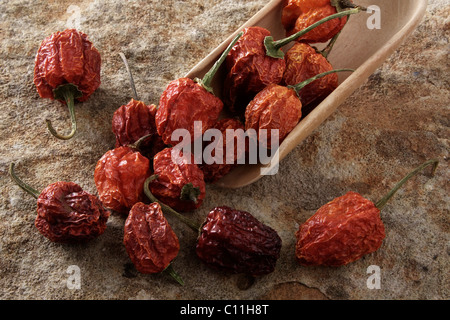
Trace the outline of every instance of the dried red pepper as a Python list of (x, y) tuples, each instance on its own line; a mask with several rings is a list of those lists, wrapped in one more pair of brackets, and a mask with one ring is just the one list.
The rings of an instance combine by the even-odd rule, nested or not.
[[(240, 120), (233, 118), (227, 118), (219, 120), (212, 128), (219, 130), (222, 134), (220, 141), (215, 141), (214, 137), (205, 149), (209, 147), (213, 149), (210, 154), (212, 158), (209, 163), (205, 162), (207, 159), (201, 164), (199, 166), (203, 173), (205, 182), (213, 183), (228, 174), (232, 168), (236, 166), (239, 159), (240, 159), (245, 155), (246, 147), (238, 145), (237, 137), (231, 137), (234, 141), (234, 146), (233, 150), (228, 150), (230, 144), (232, 141), (227, 140), (227, 130), (242, 130), (244, 133), (245, 127)], [(222, 152), (221, 163), (212, 161), (219, 155), (215, 155), (220, 145), (222, 145)]]
[(24, 190), (37, 199), (37, 216), (35, 220), (35, 225), (39, 232), (53, 242), (64, 243), (81, 242), (93, 239), (103, 234), (106, 228), (106, 223), (110, 214), (102, 205), (98, 198), (84, 191), (78, 184), (71, 182), (56, 182), (49, 185), (41, 193), (19, 179), (14, 172), (14, 164), (11, 164), (9, 172), (14, 181)]
[(115, 147), (126, 146), (136, 143), (140, 139), (146, 136), (149, 137), (140, 144), (139, 150), (142, 154), (149, 158), (153, 158), (153, 156), (166, 147), (160, 136), (158, 134), (156, 129), (155, 118), (157, 108), (154, 104), (147, 105), (141, 101), (131, 99), (129, 103), (118, 108), (114, 113), (112, 120), (112, 130), (116, 138), (116, 142)]
[(278, 84), (281, 82), (285, 68), (284, 53), (281, 48), (300, 37), (310, 32), (315, 28), (331, 20), (360, 12), (360, 8), (343, 11), (327, 17), (288, 37), (280, 40), (275, 41), (268, 30), (257, 26), (247, 28), (243, 30), (243, 35), (229, 53), (226, 60), (227, 74), (224, 82), (223, 97), (224, 102), (227, 107), (232, 113), (240, 115), (244, 112), (245, 108), (254, 97), (258, 93), (270, 84)]
[(68, 29), (61, 32), (57, 32), (44, 39), (40, 46), (35, 59), (34, 82), (40, 97), (45, 98), (55, 99), (67, 104), (70, 113), (72, 125), (72, 129), (69, 135), (62, 135), (57, 133), (53, 128), (50, 120), (46, 120), (48, 128), (51, 134), (60, 139), (66, 140), (72, 138), (76, 132), (77, 126), (74, 108), (74, 101), (85, 102), (89, 97), (100, 85), (100, 78), (101, 58), (99, 52), (87, 38), (87, 35), (74, 29)]
[[(307, 27), (324, 18), (350, 8), (354, 8), (356, 7), (351, 0), (288, 0), (283, 8), (281, 21), (288, 35), (291, 35)], [(307, 34), (297, 39), (299, 41), (309, 43), (313, 43), (326, 42), (338, 34), (343, 28), (347, 21), (347, 15), (338, 19), (331, 20), (316, 28)]]
[[(288, 50), (285, 57), (286, 63), (286, 68), (282, 81), (284, 85), (294, 85), (304, 81), (318, 74), (333, 70), (333, 68), (331, 64), (321, 52), (316, 51), (316, 49), (305, 43), (295, 43), (293, 47)], [(337, 88), (338, 84), (338, 75), (334, 73), (328, 75), (313, 82), (298, 91), (298, 95), (304, 107), (311, 104), (317, 104)]]
[(172, 133), (178, 129), (186, 129), (191, 134), (191, 141), (199, 137), (194, 136), (194, 122), (199, 121), (202, 127), (200, 133), (202, 134), (208, 129), (212, 127), (217, 120), (223, 108), (223, 104), (221, 100), (214, 95), (211, 85), (214, 76), (225, 59), (228, 52), (242, 34), (238, 34), (219, 59), (205, 75), (202, 79), (197, 79), (181, 78), (170, 82), (161, 96), (155, 119), (158, 133), (166, 144), (174, 146), (180, 141), (172, 138)]
[(302, 225), (296, 233), (297, 242), (295, 252), (298, 263), (305, 266), (341, 266), (355, 261), (366, 255), (378, 251), (385, 237), (385, 228), (380, 216), (380, 212), (387, 202), (406, 181), (428, 166), (433, 164), (433, 175), (438, 164), (438, 160), (429, 160), (404, 177), (388, 194), (375, 204), (355, 192), (349, 192), (343, 196), (339, 197), (324, 205), (310, 218)]
[(153, 158), (155, 154), (165, 148), (166, 146), (157, 132), (155, 118), (157, 107), (155, 104), (147, 105), (143, 102), (139, 100), (132, 74), (129, 67), (128, 62), (124, 54), (119, 53), (124, 63), (130, 79), (130, 83), (133, 93), (134, 98), (129, 101), (129, 103), (118, 108), (114, 113), (112, 120), (112, 130), (116, 138), (116, 142), (115, 147), (128, 146), (137, 142), (144, 137), (146, 138), (139, 142), (139, 151), (145, 156), (149, 158)]
[(140, 273), (149, 274), (160, 273), (167, 270), (174, 279), (183, 284), (182, 280), (173, 270), (170, 263), (177, 257), (180, 247), (178, 238), (168, 222), (164, 216), (159, 203), (153, 203), (148, 205), (138, 201), (131, 209), (124, 225), (124, 236), (123, 241), (127, 252), (133, 264)]
[[(298, 123), (302, 114), (302, 104), (297, 93), (307, 85), (320, 78), (335, 72), (346, 71), (353, 71), (349, 69), (339, 69), (322, 73), (311, 78), (296, 85), (287, 87), (274, 84), (268, 86), (258, 93), (252, 101), (248, 105), (245, 112), (245, 124), (246, 130), (253, 129), (257, 132), (259, 141), (263, 147), (271, 148), (273, 138), (277, 139), (280, 144)], [(264, 135), (265, 139), (261, 139), (262, 129), (266, 132)], [(275, 132), (277, 137), (271, 137)], [(278, 131), (273, 132), (272, 129), (277, 129)]]
[(144, 192), (151, 201), (159, 203), (164, 213), (172, 215), (178, 218), (196, 232), (199, 232), (196, 248), (197, 256), (207, 265), (213, 268), (234, 273), (242, 273), (254, 276), (260, 276), (268, 274), (274, 271), (275, 266), (280, 254), (282, 242), (276, 231), (258, 220), (248, 212), (236, 210), (225, 206), (212, 209), (208, 215), (205, 221), (201, 226), (187, 218), (159, 200), (153, 195), (148, 186), (158, 176), (150, 176), (144, 185)]
[(167, 148), (156, 154), (153, 160), (153, 165), (154, 173), (159, 178), (151, 183), (151, 190), (162, 202), (175, 209), (182, 212), (194, 210), (201, 205), (205, 196), (206, 187), (203, 173), (195, 162), (191, 154), (183, 153), (179, 150), (172, 148)]
[(128, 214), (128, 210), (136, 203), (142, 201), (144, 197), (143, 190), (145, 179), (149, 177), (151, 173), (151, 168), (149, 159), (145, 157), (138, 151), (130, 147), (126, 146), (117, 148), (108, 151), (99, 159), (95, 168), (94, 175), (95, 184), (101, 201), (106, 208), (122, 213)]

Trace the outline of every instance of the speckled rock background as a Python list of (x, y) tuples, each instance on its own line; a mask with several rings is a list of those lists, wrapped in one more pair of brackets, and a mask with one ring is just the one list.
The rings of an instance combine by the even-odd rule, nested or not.
[[(450, 80), (449, 56), (450, 4), (448, 0), (430, 0), (426, 15), (417, 29), (397, 51), (329, 118), (281, 163), (280, 172), (239, 190), (229, 190), (209, 185), (204, 205), (190, 216), (200, 221), (212, 207), (224, 204), (250, 212), (278, 231), (284, 243), (275, 273), (256, 279), (209, 270), (197, 259), (194, 252), (195, 236), (189, 229), (169, 218), (181, 241), (181, 251), (173, 266), (186, 281), (183, 288), (166, 275), (139, 275), (132, 266), (122, 243), (124, 217), (112, 215), (105, 233), (93, 242), (81, 245), (63, 245), (51, 243), (34, 228), (35, 200), (12, 183), (8, 175), (8, 165), (15, 161), (17, 173), (38, 190), (57, 180), (74, 181), (90, 192), (96, 193), (93, 177), (95, 163), (115, 143), (110, 127), (112, 113), (131, 98), (128, 78), (118, 53), (122, 51), (128, 57), (140, 97), (144, 102), (156, 102), (169, 81), (185, 74), (213, 48), (266, 4), (267, 0), (224, 0), (108, 1), (104, 0), (52, 1), (10, 0), (0, 2), (0, 172), (1, 190), (0, 213), (0, 299), (363, 299), (449, 299), (449, 176), (448, 163)], [(423, 172), (402, 189), (382, 212), (387, 235), (379, 251), (345, 267), (337, 268), (307, 268), (298, 266), (294, 260), (295, 230), (322, 205), (350, 190), (356, 191), (370, 199), (377, 200), (411, 169), (429, 158), (440, 158), (440, 164), (434, 178)], [(102, 54), (102, 85), (87, 102), (76, 106), (79, 129), (74, 139), (64, 143), (48, 135), (43, 119), (50, 118), (59, 129), (68, 128), (68, 113), (63, 105), (39, 98), (33, 84), (34, 56), (42, 40), (51, 33), (67, 27), (76, 27), (85, 32)], [(373, 264), (381, 269), (380, 289), (371, 290), (367, 286), (367, 268)], [(68, 268), (73, 265), (80, 267), (81, 289), (68, 289)]]

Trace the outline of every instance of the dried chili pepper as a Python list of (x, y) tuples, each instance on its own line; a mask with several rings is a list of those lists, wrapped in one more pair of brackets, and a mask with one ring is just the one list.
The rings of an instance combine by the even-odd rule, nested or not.
[(205, 221), (201, 226), (187, 218), (159, 200), (153, 195), (148, 186), (158, 176), (150, 176), (144, 185), (144, 192), (151, 201), (159, 203), (164, 213), (172, 215), (178, 218), (193, 230), (199, 233), (196, 248), (197, 257), (207, 265), (213, 268), (235, 273), (242, 273), (254, 276), (261, 276), (273, 272), (277, 261), (280, 255), (282, 241), (276, 231), (258, 220), (248, 212), (236, 210), (225, 206), (212, 209), (208, 215)]
[(60, 139), (66, 140), (72, 138), (77, 129), (77, 124), (74, 109), (74, 101), (85, 102), (89, 97), (100, 85), (100, 78), (101, 58), (99, 52), (87, 38), (87, 35), (74, 29), (68, 29), (61, 32), (57, 32), (44, 39), (40, 46), (35, 59), (34, 82), (40, 97), (59, 100), (67, 104), (70, 113), (72, 125), (72, 129), (69, 135), (62, 135), (57, 133), (53, 127), (50, 120), (46, 120), (48, 128), (51, 134)]
[(123, 241), (127, 252), (133, 264), (140, 273), (149, 274), (159, 273), (166, 271), (178, 282), (183, 286), (183, 281), (174, 271), (171, 264), (178, 254), (180, 247), (178, 238), (168, 222), (164, 216), (160, 206), (157, 202), (148, 205), (138, 201), (131, 209), (125, 223)]
[[(237, 144), (237, 137), (233, 136), (230, 138), (235, 141), (230, 141), (227, 137), (227, 130), (234, 130), (232, 131), (240, 130), (244, 131), (246, 129), (240, 120), (233, 118), (226, 118), (220, 120), (214, 125), (212, 129), (220, 130), (222, 136), (220, 141), (215, 141), (215, 138), (212, 139), (210, 144), (204, 148), (206, 153), (206, 148), (212, 148), (210, 155), (212, 159), (209, 159), (209, 164), (206, 158), (199, 166), (204, 175), (204, 180), (211, 183), (215, 182), (229, 173), (231, 169), (237, 165), (238, 160), (244, 156), (247, 148)], [(216, 154), (219, 145), (222, 145), (221, 149), (222, 155), (220, 159), (216, 159), (214, 158), (221, 156)], [(233, 150), (228, 150), (231, 143), (233, 143)], [(213, 161), (218, 160), (220, 161)]]
[[(278, 139), (280, 144), (298, 123), (302, 114), (302, 104), (297, 93), (307, 85), (320, 78), (336, 72), (345, 71), (354, 71), (350, 69), (338, 69), (319, 74), (311, 78), (296, 85), (287, 87), (274, 84), (268, 86), (258, 93), (252, 101), (248, 105), (245, 112), (245, 124), (246, 130), (253, 129), (257, 132), (259, 141), (263, 147), (271, 148), (272, 144), (272, 138)], [(278, 130), (276, 137), (272, 137), (274, 128)], [(263, 132), (265, 139), (260, 139)]]
[[(305, 43), (295, 43), (286, 53), (285, 59), (286, 61), (286, 69), (284, 73), (282, 83), (285, 85), (294, 85), (321, 73), (333, 70), (331, 63), (319, 52), (316, 49)], [(333, 73), (326, 76), (311, 83), (298, 91), (298, 95), (304, 107), (311, 104), (316, 104), (322, 100), (337, 88), (338, 84), (338, 75)]]
[(41, 193), (19, 179), (14, 172), (14, 162), (10, 166), (9, 172), (14, 181), (24, 190), (37, 199), (37, 216), (35, 220), (35, 225), (39, 232), (53, 242), (63, 243), (80, 242), (93, 239), (103, 234), (106, 228), (106, 223), (110, 215), (108, 211), (104, 209), (98, 198), (84, 191), (78, 184), (71, 182), (56, 182), (49, 185)]
[[(288, 35), (291, 35), (303, 29), (324, 18), (350, 8), (354, 8), (356, 7), (351, 0), (288, 0), (283, 8), (281, 21)], [(329, 21), (305, 35), (297, 39), (297, 41), (309, 43), (313, 43), (326, 42), (331, 39), (341, 31), (347, 22), (347, 17), (345, 16), (338, 19), (334, 19)]]
[(138, 151), (131, 147), (123, 146), (108, 151), (99, 159), (95, 167), (94, 176), (95, 183), (99, 196), (100, 200), (106, 208), (122, 213), (128, 213), (128, 210), (136, 203), (142, 201), (144, 197), (143, 190), (143, 185), (146, 178), (150, 176), (151, 172), (150, 161)]
[(225, 59), (227, 54), (242, 34), (238, 34), (219, 59), (205, 75), (202, 79), (197, 79), (181, 78), (170, 82), (161, 96), (155, 119), (158, 133), (166, 144), (175, 145), (180, 141), (172, 138), (172, 133), (178, 129), (187, 129), (191, 136), (191, 141), (197, 138), (194, 134), (194, 122), (198, 121), (201, 122), (201, 133), (203, 133), (212, 126), (217, 120), (223, 108), (223, 104), (221, 100), (213, 94), (213, 90), (211, 84), (214, 76)]
[(131, 72), (126, 58), (124, 54), (119, 53), (125, 65), (129, 76), (134, 98), (129, 101), (129, 103), (118, 108), (114, 113), (112, 120), (112, 130), (116, 138), (116, 142), (115, 147), (126, 146), (136, 143), (140, 139), (145, 136), (149, 137), (141, 142), (139, 148), (140, 152), (145, 156), (149, 158), (153, 158), (155, 154), (165, 148), (166, 146), (157, 132), (155, 118), (157, 108), (155, 104), (147, 105), (139, 99)]
[(139, 149), (141, 153), (149, 158), (153, 158), (154, 155), (166, 147), (160, 136), (158, 134), (156, 129), (155, 118), (157, 108), (154, 104), (147, 105), (141, 101), (131, 99), (129, 103), (118, 108), (114, 113), (112, 120), (112, 130), (116, 138), (116, 142), (115, 147), (126, 146), (135, 143), (141, 138), (145, 136), (149, 136), (141, 144)]
[(281, 82), (285, 68), (284, 53), (281, 48), (300, 37), (310, 32), (315, 28), (331, 20), (360, 12), (361, 8), (343, 11), (327, 17), (286, 38), (275, 41), (268, 30), (260, 27), (250, 27), (243, 30), (243, 35), (229, 53), (226, 60), (227, 74), (224, 82), (223, 97), (224, 102), (227, 107), (232, 113), (240, 115), (248, 104), (254, 97), (259, 92), (267, 86), (271, 84), (278, 84)]
[(151, 183), (151, 190), (161, 201), (176, 210), (184, 212), (193, 210), (199, 207), (202, 203), (205, 196), (205, 190), (206, 188), (203, 173), (195, 162), (191, 154), (184, 153), (174, 148), (166, 148), (154, 156), (153, 163), (154, 174), (159, 178)]
[(356, 192), (349, 192), (343, 196), (337, 198), (321, 207), (314, 215), (301, 225), (296, 233), (297, 242), (295, 252), (298, 263), (305, 266), (341, 266), (355, 261), (367, 254), (373, 253), (379, 249), (385, 237), (385, 228), (380, 216), (380, 212), (387, 202), (406, 181), (428, 166), (433, 164), (433, 175), (438, 164), (438, 160), (429, 160), (404, 177), (386, 196), (376, 203), (366, 199)]

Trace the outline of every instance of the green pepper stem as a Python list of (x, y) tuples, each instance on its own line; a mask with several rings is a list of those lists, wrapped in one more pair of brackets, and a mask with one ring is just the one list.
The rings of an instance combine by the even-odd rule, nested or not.
[(72, 126), (71, 132), (67, 135), (62, 135), (56, 132), (56, 130), (54, 129), (50, 120), (46, 119), (48, 129), (52, 135), (59, 139), (64, 140), (68, 140), (72, 138), (76, 132), (77, 128), (77, 124), (74, 109), (74, 100), (83, 96), (83, 93), (79, 90), (77, 86), (73, 84), (65, 84), (60, 86), (53, 90), (54, 95), (54, 99), (59, 100), (64, 100), (69, 110)]
[(202, 79), (196, 78), (194, 80), (201, 85), (204, 89), (213, 94), (213, 89), (211, 86), (212, 81), (215, 75), (224, 61), (225, 61), (226, 57), (236, 43), (243, 34), (243, 32), (239, 32), (229, 45), (219, 58), (214, 64), (211, 68), (204, 76)]
[(146, 180), (144, 184), (144, 192), (149, 199), (153, 202), (155, 202), (159, 203), (164, 213), (166, 213), (174, 216), (184, 223), (196, 232), (200, 232), (200, 226), (196, 223), (190, 219), (187, 218), (173, 209), (167, 205), (158, 200), (151, 192), (149, 186), (150, 182), (151, 182), (157, 179), (158, 177), (157, 175), (153, 175), (146, 179)]
[(338, 69), (334, 70), (331, 70), (317, 75), (313, 77), (295, 85), (291, 85), (287, 86), (289, 88), (294, 90), (297, 94), (298, 96), (299, 91), (309, 84), (313, 82), (318, 79), (333, 73), (342, 72), (352, 72), (355, 70), (351, 69)]
[(9, 169), (9, 173), (12, 178), (16, 183), (19, 187), (37, 199), (38, 198), (40, 194), (37, 190), (33, 188), (29, 185), (24, 182), (19, 178), (17, 176), (14, 171), (15, 165), (14, 163), (11, 163)]
[(341, 33), (342, 32), (338, 32), (330, 41), (324, 49), (319, 52), (323, 57), (327, 59), (336, 42), (338, 38)]
[(274, 41), (272, 36), (267, 36), (264, 40), (264, 44), (266, 48), (266, 54), (271, 57), (283, 59), (284, 55), (281, 49), (282, 47), (299, 38), (320, 25), (333, 19), (339, 18), (353, 14), (356, 14), (366, 9), (361, 7), (357, 7), (349, 10), (345, 10), (329, 16), (292, 35), (283, 39), (276, 41)]
[(162, 271), (165, 272), (169, 275), (182, 286), (184, 286), (184, 282), (180, 275), (175, 271), (171, 263)]
[(121, 51), (119, 54), (123, 61), (127, 72), (129, 77), (130, 83), (133, 93), (133, 95), (135, 100), (140, 100), (138, 95), (137, 92), (132, 74), (127, 60), (125, 56)]
[(378, 201), (375, 205), (380, 211), (386, 204), (403, 185), (411, 178), (430, 165), (433, 165), (432, 172), (432, 176), (434, 176), (437, 167), (439, 162), (437, 159), (433, 159), (427, 161), (415, 169), (398, 182), (383, 198)]

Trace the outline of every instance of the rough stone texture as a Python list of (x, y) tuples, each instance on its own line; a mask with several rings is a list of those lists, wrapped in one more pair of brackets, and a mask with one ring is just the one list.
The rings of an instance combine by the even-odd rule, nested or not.
[[(102, 0), (56, 1), (11, 0), (0, 2), (0, 114), (1, 146), (0, 171), (1, 191), (0, 214), (0, 299), (255, 299), (449, 299), (449, 183), (448, 156), (450, 83), (449, 52), (450, 6), (447, 0), (430, 0), (426, 15), (420, 26), (396, 52), (326, 121), (282, 162), (279, 173), (239, 190), (226, 190), (208, 185), (205, 203), (192, 216), (200, 221), (213, 206), (226, 205), (249, 211), (279, 232), (284, 244), (275, 273), (255, 280), (239, 275), (229, 275), (208, 269), (196, 258), (194, 250), (195, 236), (187, 227), (171, 220), (181, 242), (180, 254), (173, 266), (186, 281), (183, 288), (166, 275), (140, 275), (132, 266), (122, 243), (124, 217), (111, 215), (105, 235), (85, 245), (63, 245), (51, 243), (34, 228), (35, 200), (11, 182), (7, 173), (9, 162), (16, 162), (17, 173), (38, 189), (58, 180), (74, 181), (94, 194), (93, 172), (96, 162), (115, 143), (110, 127), (112, 114), (119, 106), (128, 102), (131, 96), (128, 79), (118, 52), (127, 54), (141, 100), (155, 103), (169, 81), (183, 75), (228, 35), (266, 4), (268, 0), (240, 1), (225, 0), (107, 1)], [(369, 199), (378, 200), (402, 175), (428, 158), (439, 158), (441, 162), (434, 179), (424, 172), (405, 186), (382, 212), (387, 236), (380, 250), (356, 262), (341, 268), (299, 267), (294, 260), (295, 231), (318, 207), (349, 190), (357, 191)], [(40, 99), (33, 85), (34, 56), (42, 39), (54, 31), (76, 26), (86, 33), (103, 55), (102, 85), (87, 102), (76, 106), (79, 128), (76, 138), (66, 142), (52, 138), (47, 132), (43, 119), (50, 118), (58, 128), (69, 130), (68, 113), (64, 106), (49, 100)], [(369, 290), (366, 284), (369, 265), (381, 266), (381, 290)], [(71, 290), (67, 288), (68, 268), (75, 264), (81, 269), (81, 290)]]

